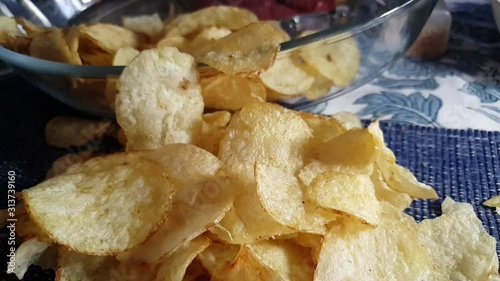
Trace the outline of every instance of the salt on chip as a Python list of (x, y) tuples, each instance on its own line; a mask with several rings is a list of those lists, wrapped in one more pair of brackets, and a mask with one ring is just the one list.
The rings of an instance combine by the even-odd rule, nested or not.
[(15, 253), (15, 267), (13, 271), (19, 280), (22, 280), (29, 267), (36, 262), (43, 253), (48, 249), (51, 244), (50, 242), (40, 241), (35, 238), (31, 238), (31, 239), (24, 241), (17, 249)]
[(358, 45), (354, 38), (347, 38), (340, 41), (330, 43), (318, 46), (310, 46), (302, 51), (302, 56), (306, 62), (316, 69), (319, 73), (333, 82), (337, 87), (346, 87), (354, 80), (360, 67), (360, 61), (361, 57)]
[[(244, 75), (249, 75), (258, 74), (272, 66), (280, 48), (279, 44), (287, 39), (277, 24), (273, 22), (260, 22), (253, 23), (242, 29), (218, 40), (208, 46), (197, 56), (197, 60), (210, 66), (226, 74), (233, 75), (237, 74)], [(263, 40), (255, 40), (255, 38), (260, 38)]]
[(153, 161), (131, 154), (115, 154), (104, 157), (96, 157), (82, 164), (72, 166), (66, 173), (48, 180), (34, 187), (23, 191), (23, 198), (30, 217), (57, 243), (79, 252), (94, 255), (112, 255), (124, 251), (142, 243), (158, 230), (167, 218), (172, 207), (173, 186), (167, 177), (162, 166)]
[(309, 250), (301, 246), (296, 244), (290, 240), (268, 240), (254, 243), (246, 246), (257, 260), (266, 265), (279, 274), (283, 281), (308, 281), (313, 280), (313, 276), (315, 269), (315, 265), (309, 253)]
[(496, 240), (486, 232), (481, 221), (477, 217), (471, 205), (464, 203), (457, 203), (447, 197), (442, 204), (443, 215), (431, 220), (424, 220), (419, 224), (417, 234), (422, 244), (428, 249), (436, 271), (444, 275), (445, 280), (486, 280), (490, 274), (498, 274), (498, 257), (496, 251)]
[(84, 119), (76, 117), (59, 116), (52, 119), (46, 124), (45, 131), (45, 135), (47, 144), (58, 148), (67, 148), (73, 146), (82, 146), (90, 141), (102, 138), (111, 128), (112, 124), (110, 120), (97, 121)]
[(296, 62), (297, 58), (290, 56), (285, 56), (283, 57), (279, 57), (269, 69), (260, 74), (261, 81), (269, 88), (283, 95), (294, 96), (302, 94), (309, 90), (316, 79), (298, 66)]
[(211, 281), (225, 281), (229, 280), (250, 281), (283, 281), (279, 274), (266, 265), (257, 260), (250, 250), (245, 247), (242, 247), (236, 258), (233, 261), (217, 272), (212, 276)]
[(237, 256), (240, 250), (241, 246), (239, 245), (227, 244), (213, 241), (211, 245), (203, 251), (198, 254), (197, 258), (208, 272), (213, 275), (219, 270), (223, 268), (234, 260)]
[(134, 32), (141, 33), (148, 35), (148, 36), (153, 39), (163, 32), (164, 25), (158, 13), (147, 15), (143, 15), (131, 17), (123, 17), (122, 19), (123, 27)]
[(305, 192), (306, 198), (324, 208), (341, 212), (358, 218), (372, 225), (378, 225), (380, 218), (380, 205), (375, 193), (374, 187), (369, 176), (334, 172), (328, 171), (317, 176), (312, 182)]
[(184, 276), (188, 267), (195, 258), (201, 252), (209, 246), (211, 242), (211, 240), (205, 236), (199, 236), (182, 246), (173, 253), (168, 257), (163, 260), (160, 265), (158, 273), (155, 281), (183, 281)]
[(337, 223), (333, 226), (323, 242), (318, 264), (314, 276), (316, 281), (355, 280), (435, 280), (428, 278), (432, 267), (432, 262), (425, 248), (421, 244), (416, 235), (416, 226), (402, 221), (389, 218), (384, 219), (379, 226), (373, 227), (362, 223), (351, 218), (345, 218), (343, 222)]
[(73, 54), (70, 50), (64, 34), (62, 30), (55, 28), (51, 28), (45, 32), (38, 34), (33, 37), (29, 46), (29, 52), (32, 57), (43, 59), (56, 62), (75, 64), (81, 64), (80, 59)]
[(266, 89), (259, 81), (237, 76), (221, 74), (217, 76), (202, 80), (202, 93), (205, 105), (206, 108), (222, 110), (228, 110), (235, 111), (240, 109), (244, 106), (256, 102), (266, 102)]
[(122, 27), (110, 24), (100, 23), (92, 25), (82, 26), (80, 29), (80, 38), (88, 40), (93, 44), (94, 48), (99, 48), (103, 50), (107, 53), (112, 54), (116, 53), (119, 49), (127, 47), (138, 48), (138, 39), (137, 35), (133, 32)]
[(222, 6), (216, 6), (207, 8), (185, 15), (173, 20), (170, 24), (165, 27), (167, 36), (184, 36), (200, 32), (205, 29), (211, 27), (215, 27), (226, 28), (232, 30), (239, 30), (252, 23), (257, 21), (257, 16), (250, 11), (236, 7)]
[(95, 156), (93, 152), (87, 151), (83, 151), (85, 152), (75, 153), (69, 154), (62, 156), (54, 161), (49, 169), (46, 174), (46, 179), (52, 178), (63, 173), (70, 167), (75, 164), (81, 163), (86, 161), (90, 159)]
[(195, 64), (191, 56), (181, 53), (176, 48), (166, 48), (162, 49), (153, 49), (144, 51), (125, 68), (118, 82), (119, 93), (116, 98), (115, 107), (118, 122), (125, 132), (127, 139), (127, 150), (152, 150), (170, 143), (193, 143), (200, 134), (202, 123), (202, 116), (204, 107)]

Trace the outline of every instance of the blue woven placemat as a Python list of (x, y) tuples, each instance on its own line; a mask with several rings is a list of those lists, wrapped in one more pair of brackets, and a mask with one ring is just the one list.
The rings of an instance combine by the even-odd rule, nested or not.
[[(494, 195), (500, 194), (500, 132), (448, 130), (390, 123), (381, 123), (389, 147), (394, 151), (400, 164), (411, 169), (418, 179), (434, 187), (442, 199), (446, 195), (457, 201), (471, 203), (489, 233), (499, 239), (500, 216), (491, 209), (480, 206), (483, 201)], [(74, 111), (53, 100), (17, 76), (10, 76), (0, 81), (0, 161), (0, 198), (5, 198), (7, 194), (6, 174), (10, 169), (17, 173), (16, 186), (18, 191), (33, 186), (44, 178), (46, 171), (54, 160), (68, 151), (48, 148), (45, 144), (43, 130), (47, 121), (57, 115), (77, 115)], [(440, 200), (433, 201), (416, 201), (408, 212), (418, 220), (440, 215)], [(39, 270), (30, 270), (24, 280), (53, 280), (54, 276), (52, 272), (43, 272)], [(0, 234), (0, 258), (5, 259), (7, 252), (7, 233), (4, 229)], [(7, 277), (3, 267), (0, 271), (0, 280), (18, 280), (11, 275)], [(7, 200), (1, 200), (0, 208), (5, 208)]]

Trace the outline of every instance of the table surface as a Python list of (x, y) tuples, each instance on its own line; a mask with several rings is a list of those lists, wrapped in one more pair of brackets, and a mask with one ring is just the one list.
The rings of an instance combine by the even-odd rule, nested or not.
[(404, 58), (399, 60), (376, 80), (350, 93), (321, 104), (310, 110), (318, 113), (331, 114), (346, 110), (356, 113), (365, 120), (375, 118), (435, 127), (463, 129), (469, 128), (500, 132), (500, 34), (494, 22), (490, 0), (445, 0), (452, 14), (452, 25), (448, 52), (438, 61), (423, 61)]

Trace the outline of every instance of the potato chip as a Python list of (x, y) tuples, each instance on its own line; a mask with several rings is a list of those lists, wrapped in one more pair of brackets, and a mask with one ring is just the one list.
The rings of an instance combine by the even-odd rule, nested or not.
[(158, 13), (147, 15), (143, 15), (131, 17), (123, 17), (122, 20), (123, 27), (134, 32), (141, 33), (148, 35), (150, 38), (155, 39), (158, 35), (162, 33), (164, 26), (162, 21)]
[(96, 48), (104, 50), (107, 53), (112, 54), (116, 53), (119, 49), (127, 47), (138, 48), (138, 39), (137, 35), (133, 32), (124, 28), (115, 25), (102, 23), (85, 26), (81, 26), (80, 31), (80, 37), (89, 41), (92, 45), (92, 49)]
[[(125, 66), (129, 64), (140, 52), (136, 49), (129, 47), (125, 47), (127, 48), (122, 48), (117, 51), (113, 58), (112, 63), (113, 66)], [(108, 78), (107, 81), (105, 91), (105, 96), (110, 105), (114, 110), (116, 95), (118, 94), (118, 90), (116, 88), (117, 78)]]
[(428, 278), (432, 267), (432, 262), (426, 250), (421, 244), (416, 236), (416, 226), (402, 221), (391, 219), (384, 219), (379, 226), (373, 227), (346, 217), (341, 223), (336, 223), (332, 228), (323, 243), (317, 267), (314, 276), (316, 281), (353, 280), (441, 280)]
[(93, 140), (100, 139), (111, 129), (112, 125), (110, 120), (97, 121), (84, 119), (76, 117), (59, 116), (52, 119), (46, 124), (45, 131), (45, 135), (47, 144), (58, 148), (67, 148), (73, 146), (81, 146)]
[(403, 212), (407, 208), (409, 207), (412, 202), (412, 198), (407, 194), (398, 192), (394, 190), (388, 186), (378, 168), (376, 168), (373, 173), (371, 177), (377, 199), (381, 201), (385, 201), (395, 207), (399, 212)]
[(336, 137), (315, 147), (312, 157), (326, 164), (340, 166), (348, 166), (362, 174), (369, 175), (372, 173), (376, 154), (375, 145), (375, 141), (372, 135), (365, 129), (352, 129)]
[(202, 93), (205, 105), (206, 108), (235, 111), (240, 109), (244, 106), (256, 102), (262, 102), (266, 101), (266, 88), (258, 81), (253, 80), (236, 76), (222, 74), (217, 76), (202, 80)]
[(14, 18), (4, 16), (0, 16), (0, 44), (4, 45), (8, 43), (8, 38), (14, 36), (18, 34), (18, 29), (16, 21)]
[(309, 250), (294, 243), (289, 240), (269, 240), (255, 243), (247, 246), (255, 258), (272, 269), (274, 271), (279, 274), (283, 281), (308, 281), (313, 280), (313, 276), (315, 269), (315, 265), (309, 253)]
[(195, 238), (220, 221), (231, 207), (233, 200), (233, 193), (229, 180), (222, 169), (220, 161), (208, 152), (194, 146), (183, 144), (172, 144), (155, 151), (144, 152), (140, 154), (163, 165), (172, 182), (176, 184), (176, 193), (173, 199), (173, 207), (167, 220), (159, 230), (143, 244), (131, 250), (118, 255), (119, 260), (130, 260), (144, 262), (155, 262), (170, 254), (185, 243)]
[(50, 245), (50, 242), (42, 242), (35, 238), (31, 238), (31, 239), (24, 241), (15, 252), (15, 267), (13, 272), (8, 271), (8, 273), (15, 273), (15, 274), (19, 280), (22, 280), (30, 265), (34, 264), (38, 259)]
[(64, 63), (77, 64), (81, 64), (80, 58), (75, 56), (70, 50), (64, 34), (62, 30), (53, 28), (43, 33), (38, 34), (34, 36), (29, 47), (29, 52), (32, 57), (58, 62)]
[(314, 82), (311, 86), (304, 94), (305, 97), (310, 100), (315, 100), (321, 98), (330, 93), (331, 90), (334, 85), (332, 81), (317, 72), (313, 72)]
[(27, 36), (31, 38), (38, 34), (46, 32), (48, 28), (38, 26), (26, 19), (21, 17), (15, 17), (15, 19), (16, 23), (22, 27)]
[(295, 61), (299, 59), (292, 56), (279, 57), (272, 66), (267, 70), (260, 74), (261, 81), (269, 88), (283, 95), (294, 96), (302, 94), (309, 90), (316, 79), (307, 72), (300, 68)]
[(163, 260), (161, 264), (155, 281), (182, 281), (188, 267), (198, 254), (204, 250), (210, 245), (211, 241), (210, 239), (204, 236), (199, 236), (178, 249), (167, 258)]
[(282, 281), (283, 279), (274, 271), (266, 265), (257, 260), (246, 247), (242, 247), (236, 258), (230, 263), (220, 270), (218, 271), (212, 276), (211, 281), (225, 281), (229, 280), (250, 281)]
[(47, 171), (46, 175), (46, 179), (52, 178), (58, 175), (62, 174), (70, 167), (75, 164), (84, 162), (94, 157), (96, 155), (89, 151), (84, 151), (84, 152), (68, 154), (61, 157), (55, 160), (52, 164), (51, 168)]
[(334, 210), (354, 216), (370, 224), (375, 225), (379, 224), (380, 210), (380, 205), (375, 195), (374, 187), (369, 176), (341, 173), (330, 171), (318, 175), (312, 182), (305, 192), (306, 198), (324, 208)]
[(496, 251), (496, 240), (486, 232), (481, 222), (477, 217), (471, 205), (464, 203), (455, 203), (451, 198), (446, 198), (442, 204), (443, 213), (440, 217), (430, 220), (423, 220), (419, 225), (417, 234), (421, 242), (428, 249), (436, 271), (444, 275), (445, 280), (486, 280), (490, 274), (498, 274), (498, 257)]
[(173, 20), (170, 24), (165, 27), (166, 35), (169, 36), (184, 36), (200, 32), (210, 27), (226, 28), (232, 30), (239, 30), (247, 26), (252, 23), (257, 21), (257, 16), (250, 11), (236, 7), (222, 6), (214, 6), (197, 11), (193, 13), (187, 14)]
[(53, 242), (53, 241), (40, 226), (31, 219), (29, 215), (26, 211), (24, 207), (20, 208), (16, 208), (16, 236), (22, 240), (22, 241), (26, 241), (30, 239), (35, 238), (39, 241), (44, 242)]
[(116, 98), (116, 107), (117, 121), (125, 132), (127, 139), (127, 150), (152, 150), (170, 143), (193, 143), (201, 132), (203, 107), (201, 90), (198, 84), (198, 76), (193, 58), (186, 54), (182, 54), (176, 48), (165, 48), (160, 50), (156, 49), (144, 51), (126, 67), (119, 79), (118, 86), (119, 93)]
[(302, 118), (313, 131), (313, 144), (314, 146), (330, 140), (340, 135), (346, 131), (346, 129), (343, 124), (336, 119), (330, 117), (303, 112), (299, 113)]
[[(243, 244), (252, 243), (255, 239), (249, 232), (245, 224), (240, 217), (236, 212), (235, 208), (233, 207), (226, 213), (222, 220), (217, 223), (208, 230), (215, 235), (217, 239), (231, 244)], [(283, 231), (280, 228), (277, 232)], [(276, 227), (276, 225), (274, 224), (271, 226)]]
[(34, 264), (40, 267), (44, 270), (50, 269), (55, 271), (57, 268), (57, 250), (58, 246), (55, 244), (51, 244), (39, 257)]
[(172, 47), (176, 48), (180, 51), (183, 52), (187, 52), (189, 46), (191, 42), (190, 40), (184, 37), (178, 36), (173, 36), (171, 37), (165, 37), (159, 41), (156, 45), (156, 47), (162, 49), (160, 48)]
[(201, 263), (198, 259), (195, 259), (188, 267), (184, 276), (183, 281), (195, 281), (210, 280), (210, 276)]
[[(238, 74), (247, 75), (258, 74), (272, 66), (280, 48), (279, 44), (287, 39), (277, 24), (272, 22), (260, 22), (253, 23), (242, 29), (218, 40), (208, 46), (197, 56), (197, 60), (210, 66), (226, 74), (233, 75)], [(255, 40), (255, 38), (262, 38), (262, 40)]]
[(360, 53), (357, 42), (354, 38), (346, 38), (339, 41), (319, 46), (310, 46), (302, 51), (302, 56), (306, 62), (316, 69), (319, 73), (333, 82), (338, 87), (346, 87), (354, 80), (360, 67)]
[(31, 39), (23, 36), (10, 36), (6, 37), (7, 41), (7, 44), (0, 43), (1, 44), (5, 47), (10, 49), (18, 53), (29, 55), (29, 50), (31, 42)]
[(230, 29), (225, 28), (213, 27), (209, 27), (200, 32), (191, 42), (187, 48), (187, 52), (191, 54), (195, 57), (206, 47), (212, 43), (232, 33)]
[[(111, 255), (124, 251), (142, 243), (158, 230), (169, 215), (172, 205), (173, 186), (168, 179), (162, 166), (145, 158), (130, 154), (114, 154), (106, 157), (96, 157), (84, 163), (73, 166), (64, 174), (48, 180), (32, 188), (23, 191), (23, 197), (30, 217), (53, 239), (59, 243), (78, 252), (95, 255)], [(124, 200), (129, 203), (123, 205)]]
[(293, 239), (294, 242), (303, 247), (310, 248), (311, 250), (311, 256), (315, 264), (317, 264), (319, 260), (319, 256), (323, 241), (324, 237), (323, 235), (314, 234), (306, 233), (298, 233), (297, 237)]
[[(75, 252), (61, 246), (58, 249), (58, 257), (56, 275), (55, 280), (66, 281), (78, 280), (83, 281), (112, 280), (121, 280), (115, 278), (120, 277), (114, 269), (118, 266), (118, 262), (113, 257), (109, 256), (97, 257), (99, 256), (89, 256)], [(127, 280), (133, 280), (132, 278)]]
[(348, 112), (340, 112), (335, 114), (331, 116), (343, 124), (347, 131), (348, 130), (355, 128), (363, 128), (361, 121), (358, 116), (352, 113)]
[(209, 275), (214, 275), (216, 272), (232, 262), (237, 256), (240, 250), (241, 246), (237, 245), (227, 244), (216, 242), (214, 240), (210, 246), (203, 251), (199, 253), (197, 258), (201, 263), (206, 270), (211, 274)]
[(218, 112), (203, 114), (203, 123), (201, 135), (196, 145), (201, 148), (205, 149), (214, 155), (218, 154), (220, 142), (226, 131), (226, 128), (229, 122), (231, 117), (231, 113), (226, 111), (218, 111)]
[(69, 50), (71, 58), (71, 60), (74, 64), (81, 65), (82, 61), (79, 54), (79, 48), (80, 32), (80, 28), (79, 26), (76, 26), (69, 28), (66, 33), (65, 39), (67, 43)]
[(500, 196), (494, 196), (490, 198), (482, 203), (484, 206), (491, 207), (500, 207)]

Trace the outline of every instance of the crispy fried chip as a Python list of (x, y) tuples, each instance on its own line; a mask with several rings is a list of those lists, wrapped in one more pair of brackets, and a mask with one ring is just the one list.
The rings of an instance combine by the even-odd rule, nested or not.
[(70, 250), (61, 246), (58, 249), (58, 256), (56, 276), (55, 280), (66, 281), (71, 281), (75, 280), (84, 281), (113, 280), (117, 280), (114, 278), (122, 276), (114, 276), (117, 274), (114, 270), (118, 264), (114, 257), (106, 256), (101, 257), (84, 255)]
[(156, 44), (157, 48), (161, 48), (172, 47), (176, 48), (180, 51), (183, 52), (187, 52), (189, 46), (191, 42), (190, 40), (184, 37), (178, 36), (174, 36), (170, 37), (166, 37), (162, 39)]
[(444, 280), (442, 279), (428, 279), (432, 267), (432, 262), (426, 250), (421, 244), (416, 236), (416, 226), (402, 221), (391, 219), (384, 219), (378, 227), (373, 227), (354, 220), (350, 218), (346, 218), (340, 223), (334, 225), (324, 240), (315, 274), (315, 280), (320, 281), (352, 280)]
[(60, 148), (65, 148), (73, 146), (82, 146), (90, 141), (102, 138), (112, 127), (112, 123), (108, 120), (97, 121), (84, 119), (76, 117), (59, 116), (52, 119), (46, 124), (45, 133), (46, 141), (48, 145)]
[(258, 81), (246, 78), (235, 76), (222, 74), (217, 76), (202, 80), (202, 93), (205, 105), (206, 108), (235, 111), (240, 109), (244, 106), (256, 102), (266, 102), (266, 88)]
[[(122, 48), (118, 50), (114, 56), (112, 63), (113, 66), (125, 66), (129, 64), (140, 52), (136, 49), (129, 47), (125, 47), (127, 48)], [(117, 79), (115, 78), (108, 78), (106, 83), (105, 94), (106, 98), (113, 109), (114, 109), (116, 96), (118, 94), (118, 90), (116, 89)]]
[(64, 174), (46, 181), (22, 193), (30, 217), (53, 239), (59, 243), (78, 252), (95, 255), (112, 255), (131, 248), (143, 242), (155, 232), (167, 218), (172, 205), (173, 186), (167, 178), (161, 165), (145, 158), (130, 154), (115, 154), (104, 157), (96, 157), (84, 163), (73, 166)]
[(370, 224), (375, 225), (379, 224), (380, 210), (380, 205), (375, 195), (374, 187), (369, 176), (334, 172), (335, 171), (329, 171), (318, 175), (307, 189), (305, 194), (308, 199), (324, 208), (339, 211), (356, 217)]
[(232, 30), (239, 30), (252, 23), (257, 21), (257, 16), (250, 11), (236, 7), (222, 6), (216, 6), (200, 10), (193, 13), (187, 14), (180, 17), (171, 22), (165, 29), (167, 36), (184, 36), (200, 32), (207, 28), (212, 27), (226, 28)]
[(195, 259), (188, 267), (186, 270), (186, 274), (184, 276), (183, 281), (195, 281), (210, 280), (210, 276), (208, 272), (204, 269), (202, 264), (201, 263), (198, 259)]
[(211, 240), (205, 236), (199, 236), (178, 249), (167, 258), (163, 260), (161, 264), (155, 281), (182, 281), (188, 267), (198, 254), (207, 248), (210, 244)]
[(303, 247), (310, 248), (311, 254), (311, 256), (315, 264), (317, 264), (319, 259), (319, 256), (324, 236), (322, 235), (306, 233), (298, 233), (297, 237), (292, 239), (294, 240), (293, 241)]
[(191, 54), (195, 57), (206, 47), (212, 43), (232, 33), (230, 29), (225, 28), (213, 27), (209, 27), (200, 32), (191, 42), (188, 47), (187, 52)]
[(193, 143), (200, 133), (202, 124), (203, 103), (200, 86), (198, 84), (198, 76), (193, 58), (186, 54), (182, 54), (176, 48), (165, 48), (160, 50), (156, 49), (144, 51), (126, 67), (119, 80), (118, 87), (119, 93), (116, 98), (116, 107), (117, 121), (124, 130), (127, 137), (127, 150), (152, 150), (170, 143)]
[(313, 131), (313, 145), (317, 145), (330, 140), (340, 135), (346, 131), (346, 129), (342, 123), (335, 118), (303, 112), (299, 114), (303, 119)]
[(15, 17), (15, 21), (20, 25), (28, 37), (32, 38), (33, 37), (38, 34), (43, 33), (47, 31), (47, 28), (41, 27), (34, 24), (28, 20), (24, 18), (20, 17)]
[(357, 42), (354, 38), (346, 38), (336, 42), (319, 46), (310, 46), (303, 51), (302, 55), (305, 61), (313, 67), (322, 75), (332, 81), (337, 87), (346, 87), (353, 81), (357, 74), (360, 66), (360, 53)]
[(260, 78), (267, 87), (279, 93), (279, 94), (293, 96), (302, 94), (309, 90), (315, 81), (314, 77), (300, 67), (297, 62), (298, 58), (291, 56), (279, 57), (270, 68), (264, 72), (260, 74)]
[(81, 65), (82, 61), (79, 54), (79, 48), (80, 32), (80, 28), (79, 26), (75, 26), (73, 27), (72, 27), (67, 30), (65, 38), (68, 46), (71, 57), (71, 61), (77, 65)]
[(47, 31), (43, 33), (38, 34), (34, 36), (29, 47), (29, 52), (31, 56), (42, 59), (58, 62), (74, 64), (81, 64), (80, 58), (74, 55), (70, 50), (64, 34), (62, 30), (54, 28), (52, 28)]
[(259, 261), (251, 254), (250, 250), (245, 247), (242, 247), (236, 258), (230, 263), (220, 270), (218, 271), (212, 276), (211, 281), (225, 281), (229, 280), (250, 281), (282, 281), (283, 279), (274, 271), (266, 265), (263, 264)]
[(19, 280), (22, 280), (30, 265), (34, 264), (51, 244), (50, 242), (42, 242), (35, 238), (32, 238), (23, 242), (15, 252), (15, 267), (13, 272), (8, 271), (8, 273), (15, 273), (15, 274)]
[[(251, 243), (256, 239), (250, 235), (246, 226), (240, 217), (236, 212), (234, 207), (227, 212), (222, 220), (209, 229), (210, 232), (216, 236), (218, 240), (221, 240), (227, 243), (234, 244), (244, 244)], [(281, 234), (282, 228), (280, 228), (277, 233)], [(289, 233), (291, 231), (285, 231), (285, 233)], [(277, 225), (272, 224), (273, 228)]]
[(203, 121), (202, 132), (200, 138), (198, 139), (197, 146), (206, 150), (215, 155), (217, 155), (219, 150), (219, 146), (220, 142), (226, 131), (226, 128), (231, 118), (231, 113), (226, 111), (218, 111), (218, 112), (203, 114)]
[[(279, 44), (287, 39), (285, 35), (276, 24), (272, 22), (258, 22), (250, 25), (240, 30), (222, 38), (207, 47), (197, 56), (197, 60), (210, 66), (222, 72), (230, 75), (241, 74), (257, 74), (267, 69), (273, 64), (278, 52), (280, 48)], [(255, 38), (262, 38), (262, 40), (255, 40)]]
[(332, 117), (336, 119), (343, 124), (347, 131), (348, 130), (355, 128), (363, 128), (361, 121), (358, 116), (352, 113), (348, 112), (341, 112), (334, 114)]
[(21, 240), (25, 241), (30, 239), (35, 238), (39, 241), (44, 242), (52, 242), (52, 239), (49, 238), (44, 230), (36, 223), (31, 219), (29, 215), (26, 211), (24, 207), (17, 207), (16, 210), (16, 236), (20, 238)]
[(401, 193), (394, 190), (388, 186), (378, 168), (376, 168), (373, 173), (371, 177), (374, 187), (377, 199), (381, 201), (385, 201), (394, 206), (397, 210), (401, 212), (410, 206), (412, 199), (410, 196), (405, 193)]
[(500, 214), (500, 196), (494, 196), (484, 202), (483, 203), (484, 206), (491, 207), (496, 209), (496, 213), (499, 214)]
[(18, 30), (16, 20), (13, 18), (4, 16), (0, 16), (0, 44), (4, 45), (8, 43), (9, 42), (8, 38), (14, 36), (18, 34)]
[(315, 265), (310, 255), (309, 250), (296, 244), (289, 240), (269, 240), (255, 243), (247, 246), (256, 259), (269, 267), (281, 276), (282, 280), (287, 281), (308, 281), (313, 280)]
[[(116, 53), (119, 49), (127, 47), (138, 48), (138, 39), (137, 35), (133, 32), (122, 27), (109, 24), (100, 23), (92, 25), (80, 27), (80, 37), (89, 41), (92, 45), (91, 49), (99, 48), (110, 54)], [(89, 48), (89, 45), (84, 47)]]
[(203, 251), (199, 253), (197, 258), (208, 272), (213, 275), (219, 270), (223, 268), (234, 260), (238, 254), (240, 250), (241, 246), (237, 245), (227, 244), (216, 242), (214, 240), (210, 246)]
[(162, 33), (164, 26), (162, 21), (158, 13), (147, 15), (143, 15), (132, 17), (123, 17), (122, 19), (123, 27), (134, 32), (141, 33), (148, 35), (152, 39), (156, 38), (158, 35)]
[(445, 280), (486, 280), (490, 274), (498, 274), (498, 257), (496, 251), (496, 240), (486, 232), (481, 222), (477, 217), (471, 205), (464, 203), (455, 203), (451, 198), (446, 198), (442, 204), (443, 213), (440, 217), (430, 220), (425, 220), (420, 223), (418, 229), (418, 237), (423, 244), (429, 251), (436, 271), (442, 274)]
[(68, 154), (61, 157), (55, 160), (52, 164), (51, 168), (47, 171), (46, 175), (46, 179), (52, 178), (63, 173), (70, 167), (76, 164), (84, 162), (94, 157), (96, 155), (92, 152), (88, 151), (84, 151), (84, 152)]

